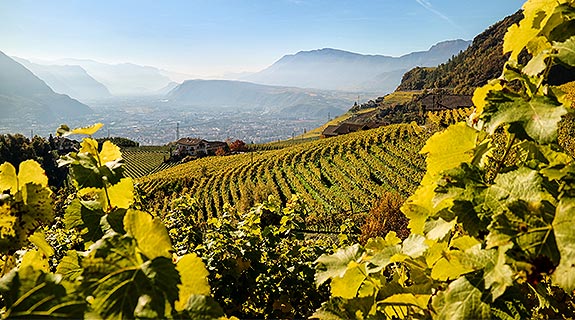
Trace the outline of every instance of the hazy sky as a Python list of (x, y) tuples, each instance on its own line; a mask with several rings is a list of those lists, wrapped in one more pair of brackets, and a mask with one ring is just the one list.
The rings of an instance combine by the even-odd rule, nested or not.
[(154, 66), (195, 75), (214, 75), (228, 72), (257, 71), (271, 64), (286, 54), (327, 47), (367, 54), (380, 54), (397, 56), (414, 51), (421, 51), (440, 41), (459, 38), (470, 39), (494, 23), (518, 10), (524, 1), (516, 0), (166, 0), (162, 1), (132, 0), (0, 0), (0, 50), (10, 55), (36, 59), (84, 58), (113, 63), (130, 62)]

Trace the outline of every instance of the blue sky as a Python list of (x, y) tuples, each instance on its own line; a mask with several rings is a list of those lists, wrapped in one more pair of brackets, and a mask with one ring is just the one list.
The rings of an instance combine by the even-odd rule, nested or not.
[(470, 39), (494, 23), (518, 10), (524, 1), (520, 0), (186, 0), (155, 1), (143, 0), (52, 0), (48, 1), (22, 0), (0, 0), (0, 50), (10, 55), (38, 59), (83, 58), (112, 63), (130, 62), (154, 66), (200, 76), (217, 75), (229, 72), (256, 71), (266, 67), (286, 54), (328, 47), (366, 54), (380, 54), (397, 56), (414, 51), (426, 50), (436, 42), (452, 39)]

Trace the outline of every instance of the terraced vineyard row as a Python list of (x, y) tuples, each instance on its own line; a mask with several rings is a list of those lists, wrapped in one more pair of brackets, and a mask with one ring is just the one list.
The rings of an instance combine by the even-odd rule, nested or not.
[(122, 151), (122, 157), (125, 163), (124, 167), (126, 176), (133, 178), (139, 178), (147, 175), (152, 174), (176, 165), (171, 163), (165, 163), (165, 161), (169, 156), (169, 150), (165, 147), (138, 147), (134, 148), (127, 148)]
[(399, 124), (328, 139), (324, 139), (276, 150), (248, 153), (224, 157), (210, 157), (186, 163), (140, 179), (139, 186), (149, 199), (160, 202), (176, 190), (191, 195), (200, 201), (202, 219), (221, 216), (225, 203), (243, 208), (261, 200), (271, 194), (285, 201), (297, 192), (315, 211), (324, 213), (357, 212), (369, 210), (375, 200), (386, 191), (394, 191), (406, 196), (414, 191), (423, 174), (424, 157), (417, 154), (430, 134), (415, 124)]

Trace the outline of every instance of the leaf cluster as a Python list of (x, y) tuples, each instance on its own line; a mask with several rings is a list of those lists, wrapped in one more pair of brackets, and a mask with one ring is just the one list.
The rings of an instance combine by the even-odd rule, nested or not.
[[(557, 142), (558, 123), (571, 109), (559, 88), (550, 85), (549, 72), (554, 65), (575, 66), (575, 31), (574, 27), (575, 7), (574, 1), (530, 0), (523, 7), (524, 20), (509, 28), (503, 47), (510, 55), (501, 77), (476, 90), (473, 99), (476, 110), (467, 123), (459, 123), (431, 137), (421, 152), (427, 155), (427, 170), (419, 188), (405, 203), (402, 210), (410, 220), (411, 235), (401, 242), (392, 232), (384, 238), (371, 239), (364, 247), (356, 245), (338, 250), (335, 254), (322, 256), (317, 261), (316, 281), (318, 285), (330, 281), (332, 298), (313, 316), (322, 319), (346, 318), (379, 319), (384, 317), (458, 319), (524, 318), (536, 313), (553, 317), (568, 317), (574, 314), (572, 293), (575, 288), (575, 193), (575, 172), (574, 159), (563, 151)], [(493, 142), (502, 134), (507, 138), (503, 152), (498, 152)], [(517, 61), (524, 50), (533, 58), (522, 65)], [(560, 296), (568, 302), (557, 300)]]
[[(56, 252), (48, 242), (45, 235), (38, 227), (53, 220), (53, 210), (46, 175), (35, 161), (22, 162), (18, 175), (13, 165), (6, 163), (0, 166), (0, 189), (4, 192), (2, 198), (2, 249), (6, 261), (14, 261), (13, 250), (33, 246), (38, 249), (26, 249), (19, 265), (0, 279), (0, 293), (2, 298), (3, 318), (95, 318), (118, 319), (149, 318), (183, 318), (190, 319), (223, 317), (223, 310), (210, 298), (210, 289), (207, 279), (208, 273), (201, 259), (192, 253), (175, 257), (169, 235), (161, 220), (148, 213), (133, 209), (134, 194), (132, 181), (123, 177), (121, 167), (121, 154), (118, 147), (107, 141), (100, 148), (96, 140), (89, 137), (83, 140), (80, 150), (63, 157), (60, 164), (71, 166), (71, 179), (76, 189), (64, 215), (65, 228), (78, 231), (83, 240), (79, 248), (69, 249), (52, 273), (49, 260)], [(69, 133), (93, 135), (102, 125), (72, 130), (61, 126), (59, 133), (65, 135)], [(15, 263), (4, 265), (4, 271), (9, 270)]]

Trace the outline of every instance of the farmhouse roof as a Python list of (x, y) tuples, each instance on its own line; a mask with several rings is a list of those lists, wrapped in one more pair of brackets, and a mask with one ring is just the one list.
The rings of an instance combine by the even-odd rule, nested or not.
[(176, 143), (180, 145), (184, 145), (193, 146), (198, 145), (203, 142), (206, 143), (207, 141), (197, 138), (182, 138), (176, 141)]

